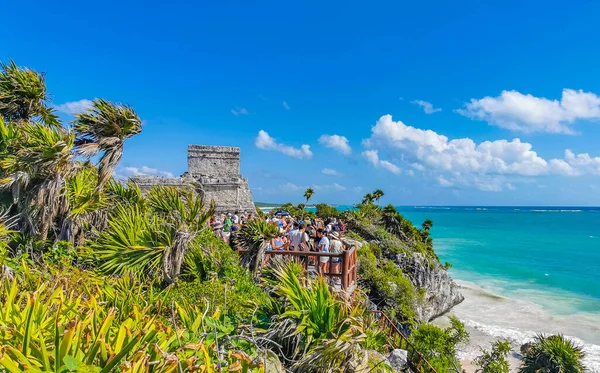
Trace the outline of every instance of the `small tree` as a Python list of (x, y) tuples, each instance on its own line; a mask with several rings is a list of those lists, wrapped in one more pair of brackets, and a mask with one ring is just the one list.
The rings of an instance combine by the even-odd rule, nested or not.
[(372, 204), (374, 200), (374, 198), (373, 194), (369, 193), (368, 193), (363, 197), (362, 204)]
[(432, 220), (430, 219), (426, 219), (422, 224), (423, 231), (424, 230), (428, 231), (432, 228), (433, 224)]
[(475, 373), (509, 373), (509, 364), (507, 358), (508, 355), (511, 350), (510, 345), (508, 341), (498, 341), (493, 342), (491, 351), (482, 349), (482, 354), (475, 359), (474, 363), (478, 368)]

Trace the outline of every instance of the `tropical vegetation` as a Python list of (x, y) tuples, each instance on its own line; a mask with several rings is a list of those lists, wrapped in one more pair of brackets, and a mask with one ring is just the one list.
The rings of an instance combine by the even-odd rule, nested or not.
[[(207, 222), (214, 213), (214, 205), (187, 188), (155, 186), (144, 194), (135, 183), (114, 178), (127, 141), (142, 131), (141, 120), (131, 106), (97, 98), (68, 125), (56, 115), (45, 85), (45, 75), (11, 62), (0, 65), (0, 372), (246, 372), (391, 372), (384, 356), (396, 346), (367, 306), (374, 302), (407, 332), (411, 342), (440, 372), (457, 363), (456, 347), (466, 339), (463, 325), (456, 319), (448, 329), (435, 328), (421, 319), (416, 311), (426, 296), (390, 258), (403, 253), (417, 253), (431, 266), (440, 265), (429, 232), (433, 224), (428, 219), (419, 230), (390, 206), (378, 207), (383, 191), (376, 191), (350, 211), (343, 213), (328, 205), (318, 204), (316, 214), (304, 210), (315, 191), (309, 188), (304, 194), (306, 204), (282, 206), (296, 216), (344, 218), (352, 232), (347, 235), (365, 242), (358, 253), (360, 286), (352, 297), (330, 286), (326, 278), (312, 275), (298, 262), (281, 260), (264, 267), (267, 244), (278, 231), (261, 218), (247, 223), (236, 235), (236, 243), (246, 251), (242, 257), (214, 235)], [(524, 373), (534, 370), (580, 372), (581, 351), (572, 345), (572, 354), (560, 354), (570, 345), (558, 336), (535, 344), (525, 357)]]

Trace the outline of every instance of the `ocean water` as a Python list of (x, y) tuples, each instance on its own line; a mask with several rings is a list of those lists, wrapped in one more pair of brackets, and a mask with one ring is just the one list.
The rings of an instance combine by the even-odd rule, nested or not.
[(587, 356), (584, 362), (591, 372), (600, 372), (600, 208), (532, 207), (398, 207), (399, 211), (417, 226), (427, 218), (433, 221), (432, 235), (435, 249), (442, 262), (447, 261), (454, 265), (449, 271), (461, 286), (467, 300), (451, 311), (468, 326), (490, 337), (506, 339), (518, 345), (528, 341), (537, 333), (560, 333), (572, 338), (582, 345)]

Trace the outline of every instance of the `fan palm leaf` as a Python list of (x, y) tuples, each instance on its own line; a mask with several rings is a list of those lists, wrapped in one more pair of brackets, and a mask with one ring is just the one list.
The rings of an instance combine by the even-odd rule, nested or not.
[(82, 155), (89, 157), (96, 155), (101, 152), (103, 153), (98, 163), (98, 189), (108, 182), (123, 154), (123, 145), (126, 140), (142, 131), (142, 124), (140, 119), (133, 109), (127, 105), (117, 104), (101, 99), (95, 99), (87, 112), (76, 114), (74, 122), (74, 130), (77, 135), (77, 140), (76, 144), (78, 152)]
[(58, 119), (49, 105), (49, 97), (46, 88), (44, 75), (30, 69), (18, 67), (13, 60), (8, 63), (0, 63), (0, 116), (10, 121), (21, 122), (26, 122), (36, 117), (46, 124), (54, 126), (60, 126)]
[(242, 227), (236, 237), (236, 243), (244, 249), (246, 250), (241, 261), (242, 265), (247, 266), (255, 278), (259, 278), (261, 273), (265, 257), (265, 252), (271, 239), (275, 237), (277, 233), (277, 228), (274, 226), (262, 220), (254, 220), (249, 222), (244, 226)]

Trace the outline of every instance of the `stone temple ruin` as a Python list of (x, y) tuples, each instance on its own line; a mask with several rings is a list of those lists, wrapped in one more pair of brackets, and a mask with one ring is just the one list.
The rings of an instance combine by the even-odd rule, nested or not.
[(247, 180), (240, 173), (240, 149), (235, 147), (195, 145), (188, 145), (188, 171), (178, 178), (169, 178), (153, 176), (137, 176), (132, 178), (140, 187), (144, 193), (154, 185), (161, 185), (187, 187), (191, 187), (208, 201), (214, 200), (217, 212), (222, 213), (239, 211), (255, 213), (255, 208)]

